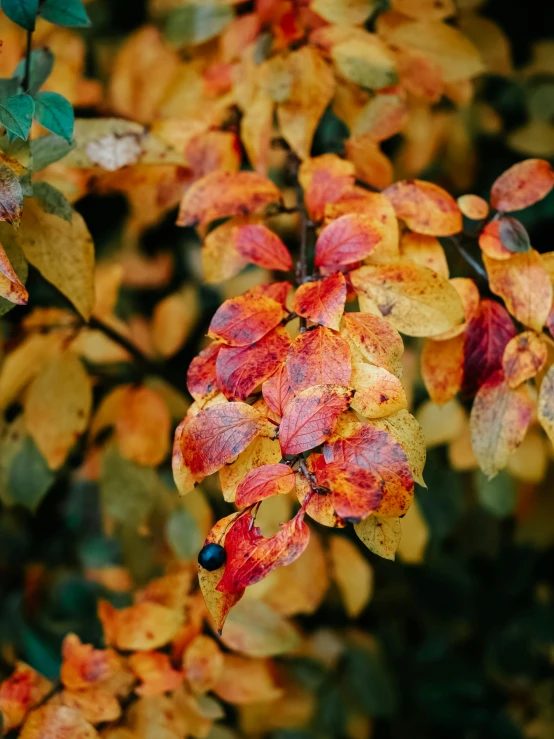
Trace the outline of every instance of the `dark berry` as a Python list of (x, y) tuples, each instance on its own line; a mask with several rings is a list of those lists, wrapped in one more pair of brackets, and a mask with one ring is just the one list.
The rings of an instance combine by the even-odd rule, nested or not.
[(222, 567), (226, 561), (226, 552), (223, 546), (215, 543), (211, 543), (204, 546), (199, 552), (198, 559), (199, 564), (205, 569), (209, 571), (214, 571)]

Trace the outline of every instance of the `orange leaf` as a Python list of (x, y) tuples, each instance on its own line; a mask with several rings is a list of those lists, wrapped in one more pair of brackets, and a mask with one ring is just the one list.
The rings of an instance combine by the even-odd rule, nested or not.
[(461, 300), (464, 312), (465, 322), (456, 326), (449, 330), (433, 337), (436, 341), (449, 339), (458, 335), (464, 333), (471, 319), (475, 317), (479, 309), (480, 299), (480, 295), (479, 290), (473, 280), (469, 278), (453, 278), (448, 281), (456, 290)]
[(423, 348), (421, 356), (421, 369), (422, 377), (428, 392), (433, 402), (439, 405), (443, 405), (453, 398), (460, 389), (463, 377), (464, 357), (464, 338), (462, 334), (444, 341), (436, 341), (428, 339)]
[(506, 346), (503, 356), (502, 365), (507, 382), (511, 388), (515, 388), (537, 374), (545, 366), (548, 356), (548, 347), (534, 331), (526, 331), (511, 339)]
[(343, 194), (349, 191), (354, 187), (355, 173), (355, 168), (352, 163), (341, 159), (333, 154), (326, 154), (312, 159), (306, 159), (299, 168), (298, 177), (304, 192), (305, 203), (311, 218), (317, 221), (322, 219), (326, 204), (337, 202)]
[(359, 362), (352, 365), (352, 375), (350, 383), (355, 392), (351, 405), (355, 411), (368, 418), (380, 418), (394, 413), (407, 407), (407, 400), (405, 391), (400, 380), (386, 369), (369, 364)]
[[(348, 524), (345, 520), (339, 517), (335, 510), (332, 495), (316, 494), (313, 493), (312, 484), (303, 475), (298, 475), (296, 491), (298, 499), (309, 516), (314, 520), (322, 525), (333, 528), (343, 528)], [(314, 453), (310, 455), (307, 461), (308, 468), (317, 480), (319, 475), (323, 475), (323, 471), (326, 465), (323, 455)]]
[(350, 384), (351, 368), (350, 349), (346, 341), (325, 327), (320, 326), (313, 330), (302, 333), (294, 340), (288, 353), (286, 363), (289, 382), (294, 392), (300, 391), (315, 385), (346, 385)]
[(262, 465), (250, 471), (238, 486), (235, 499), (235, 504), (239, 509), (244, 508), (276, 494), (287, 494), (295, 487), (295, 472), (288, 466), (284, 464)]
[(462, 230), (462, 220), (461, 213), (455, 200), (443, 189), (432, 183), (419, 180), (403, 180), (392, 185), (383, 192), (392, 203), (398, 217), (405, 221), (408, 227), (414, 232), (433, 236), (446, 236), (458, 233)]
[(187, 416), (176, 428), (172, 453), (172, 471), (175, 484), (180, 495), (185, 495), (193, 490), (196, 483), (203, 479), (203, 475), (193, 475), (183, 456), (183, 445), (182, 438), (189, 421)]
[[(208, 611), (215, 625), (216, 630), (220, 634), (227, 616), (232, 607), (241, 599), (244, 593), (244, 589), (238, 592), (230, 593), (219, 591), (218, 586), (225, 572), (224, 568), (212, 571), (205, 570), (199, 563), (198, 568), (199, 585)], [(209, 532), (204, 545), (216, 543), (224, 547), (226, 538), (232, 526), (239, 519), (240, 513), (234, 513), (217, 522)]]
[(386, 369), (398, 376), (401, 372), (401, 365), (404, 346), (400, 335), (386, 319), (366, 313), (349, 312), (344, 314), (344, 330), (343, 335), (359, 350), (366, 360), (375, 365)]
[(199, 633), (192, 641), (185, 650), (183, 657), (183, 667), (185, 671), (187, 680), (192, 690), (196, 693), (204, 693), (213, 689), (220, 679), (224, 668), (224, 656), (215, 640), (207, 636)]
[(382, 481), (372, 471), (357, 466), (348, 462), (332, 462), (320, 468), (316, 474), (317, 484), (323, 488), (327, 488), (331, 491), (332, 504), (336, 515), (348, 522), (357, 523), (379, 507), (383, 496)]
[(195, 400), (199, 400), (211, 394), (217, 390), (216, 365), (217, 356), (222, 345), (215, 341), (199, 353), (199, 355), (192, 360), (187, 371), (187, 388), (189, 392)]
[(554, 369), (552, 365), (545, 375), (541, 382), (538, 403), (538, 420), (552, 443), (554, 444)]
[(46, 705), (31, 713), (19, 735), (20, 739), (57, 739), (61, 737), (71, 737), (71, 739), (99, 739), (99, 735), (91, 724), (87, 722), (81, 713), (76, 709), (61, 705)]
[(220, 283), (235, 276), (247, 265), (248, 261), (239, 253), (234, 244), (232, 236), (238, 224), (249, 223), (252, 217), (237, 217), (229, 220), (213, 229), (205, 238), (201, 251), (202, 268), (204, 280), (209, 284)]
[(37, 672), (31, 667), (22, 662), (18, 662), (13, 673), (0, 684), (0, 710), (3, 721), (2, 728), (5, 733), (20, 726), (28, 712), (44, 698), (53, 687), (52, 683)]
[(483, 220), (488, 216), (489, 210), (488, 203), (482, 198), (476, 195), (468, 194), (459, 197), (457, 200), (458, 206), (464, 216), (472, 220)]
[(514, 165), (504, 172), (494, 183), (491, 190), (491, 205), (499, 211), (514, 211), (523, 209), (530, 206), (544, 198), (550, 191), (554, 185), (554, 175), (550, 163), (544, 160), (536, 159), (528, 159)]
[(281, 196), (279, 189), (268, 179), (254, 172), (243, 171), (231, 172), (217, 170), (203, 177), (192, 185), (185, 193), (181, 202), (177, 222), (178, 226), (191, 226), (199, 222), (204, 224), (223, 217), (260, 212), (272, 203), (280, 202)]
[(247, 260), (265, 269), (287, 271), (292, 268), (292, 259), (288, 250), (285, 245), (275, 233), (262, 224), (247, 224), (237, 227), (233, 232), (233, 243), (238, 252)]
[(506, 345), (514, 337), (516, 332), (512, 320), (504, 307), (496, 302), (488, 299), (482, 301), (476, 315), (468, 324), (464, 339), (464, 368), (462, 389), (465, 396), (473, 396), (489, 377), (502, 367), (502, 359)]
[(20, 305), (25, 305), (28, 301), (28, 292), (15, 271), (2, 245), (0, 243), (0, 272), (2, 276), (0, 279), (0, 295), (11, 302)]
[(410, 506), (414, 492), (414, 481), (407, 455), (398, 441), (387, 431), (365, 424), (355, 423), (344, 436), (340, 435), (324, 445), (324, 457), (328, 462), (347, 463), (369, 470), (379, 481), (382, 492), (382, 500), (375, 511), (378, 516), (397, 516), (404, 515)]
[(250, 659), (231, 654), (224, 654), (224, 667), (221, 679), (214, 688), (216, 695), (226, 702), (237, 705), (252, 704), (275, 701), (284, 692), (277, 686), (271, 667), (271, 663), (263, 659)]
[(320, 281), (308, 282), (300, 286), (295, 293), (292, 304), (292, 310), (299, 315), (323, 326), (338, 330), (343, 313), (347, 294), (345, 277), (338, 271)]
[(166, 403), (160, 394), (145, 386), (127, 388), (120, 410), (115, 421), (116, 435), (122, 455), (143, 465), (158, 465), (163, 461), (169, 450), (169, 441), (171, 425), (171, 416)]
[(529, 239), (528, 235), (523, 226), (516, 219), (509, 217), (503, 217), (487, 224), (479, 236), (479, 245), (484, 254), (495, 259), (509, 259), (514, 253), (521, 252), (528, 252), (530, 248)]
[(184, 673), (173, 669), (168, 655), (154, 651), (143, 651), (130, 655), (129, 660), (129, 665), (136, 676), (141, 682), (140, 686), (134, 689), (138, 695), (147, 696), (161, 695), (166, 692), (174, 690), (184, 681)]
[(480, 388), (475, 398), (470, 416), (470, 425), (473, 451), (483, 472), (490, 478), (506, 466), (511, 455), (523, 440), (531, 419), (532, 404), (525, 388), (511, 389), (504, 378), (503, 372), (499, 371), (487, 380)]
[(340, 217), (333, 221), (321, 231), (316, 243), (315, 266), (337, 266), (354, 263), (363, 260), (373, 252), (381, 240), (381, 236), (378, 230), (374, 228), (371, 221), (365, 216), (361, 214), (348, 214)]
[(83, 644), (76, 634), (68, 634), (63, 641), (62, 652), (63, 661), (61, 669), (61, 679), (66, 689), (74, 691), (92, 687), (109, 679), (121, 668), (121, 660), (113, 649), (97, 650), (90, 644)]
[(52, 703), (57, 704), (59, 703), (67, 707), (78, 711), (85, 720), (94, 725), (100, 723), (117, 720), (121, 715), (121, 706), (116, 696), (111, 691), (104, 687), (94, 687), (76, 691), (64, 690), (52, 700)]
[(300, 510), (296, 516), (282, 526), (276, 534), (265, 539), (258, 528), (252, 525), (252, 519), (248, 514), (242, 515), (231, 528), (227, 535), (225, 542), (227, 561), (223, 576), (217, 587), (220, 592), (236, 593), (266, 577), (276, 567), (285, 566), (297, 559), (308, 545), (310, 532), (304, 521), (304, 511)]
[(292, 287), (291, 283), (287, 281), (283, 281), (281, 282), (274, 282), (274, 283), (258, 285), (248, 291), (248, 295), (262, 295), (278, 302), (284, 307), (286, 307), (286, 301), (289, 293)]
[(365, 135), (351, 136), (345, 143), (346, 155), (349, 161), (354, 163), (356, 171), (356, 178), (378, 189), (383, 189), (389, 186), (393, 180), (393, 168), (390, 160), (381, 150), (378, 144), (370, 133)]
[(449, 268), (444, 249), (436, 237), (413, 233), (409, 232), (405, 232), (402, 237), (400, 247), (402, 257), (432, 270), (442, 276), (448, 279), (449, 275)]
[(537, 331), (541, 331), (547, 319), (552, 304), (553, 290), (548, 273), (539, 254), (532, 248), (528, 253), (513, 254), (508, 260), (491, 259), (485, 255), (484, 262), (489, 278), (489, 283), (491, 291), (503, 299), (509, 312), (519, 321), (525, 325)]
[(254, 440), (264, 427), (265, 421), (256, 409), (242, 402), (220, 404), (200, 411), (196, 416), (186, 423), (181, 436), (181, 449), (183, 458), (193, 475), (205, 476), (213, 473), (232, 460)]
[(249, 346), (241, 347), (222, 347), (217, 357), (216, 366), (216, 373), (218, 386), (227, 398), (237, 400), (245, 400), (252, 392), (258, 386), (274, 373), (284, 360), (291, 343), (290, 336), (283, 327), (278, 327), (265, 336)]
[(249, 293), (225, 301), (216, 312), (210, 324), (208, 335), (212, 338), (221, 340), (231, 346), (247, 346), (259, 340), (279, 324), (284, 316), (283, 307), (276, 301), (269, 297)]
[(324, 442), (332, 432), (340, 414), (348, 408), (354, 392), (338, 385), (317, 385), (308, 388), (300, 393), (289, 403), (284, 412), (279, 431), (279, 440), (283, 454), (299, 454), (315, 447)]
[(170, 642), (178, 632), (183, 620), (183, 614), (156, 603), (147, 602), (141, 603), (119, 610), (106, 601), (98, 601), (98, 616), (104, 629), (104, 635), (106, 643), (113, 644), (116, 648), (126, 651), (145, 650), (156, 649)]
[(263, 397), (269, 408), (272, 411), (281, 417), (288, 402), (295, 396), (290, 384), (285, 363), (283, 363), (272, 376), (263, 383), (262, 388)]

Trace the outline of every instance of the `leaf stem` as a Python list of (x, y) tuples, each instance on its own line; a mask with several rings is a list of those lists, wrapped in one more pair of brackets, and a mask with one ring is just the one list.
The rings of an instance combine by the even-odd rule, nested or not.
[(30, 89), (31, 81), (31, 60), (32, 44), (32, 40), (33, 30), (27, 30), (26, 39), (26, 49), (25, 62), (24, 75), (22, 84), (24, 92), (28, 93)]
[(452, 236), (450, 239), (451, 243), (455, 246), (459, 253), (464, 259), (474, 270), (479, 276), (488, 282), (488, 276), (485, 270), (475, 259), (460, 242), (456, 236)]

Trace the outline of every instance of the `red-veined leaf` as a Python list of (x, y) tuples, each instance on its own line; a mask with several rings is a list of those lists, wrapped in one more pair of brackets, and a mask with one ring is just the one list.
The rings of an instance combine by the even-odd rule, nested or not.
[(395, 183), (383, 192), (393, 204), (398, 218), (402, 219), (413, 232), (434, 236), (446, 236), (456, 234), (462, 230), (462, 218), (460, 210), (456, 202), (452, 196), (440, 187), (432, 183), (419, 180), (405, 180)]
[(284, 360), (291, 343), (289, 335), (283, 327), (278, 327), (250, 346), (240, 347), (222, 347), (217, 357), (216, 368), (217, 384), (228, 399), (245, 400), (258, 385), (262, 383), (275, 372)]
[(339, 271), (321, 280), (305, 283), (298, 288), (294, 296), (292, 304), (292, 310), (301, 316), (313, 322), (332, 329), (338, 330), (344, 310), (347, 292), (345, 278)]
[[(346, 521), (338, 516), (334, 508), (332, 495), (314, 494), (311, 482), (302, 475), (298, 474), (296, 482), (296, 490), (298, 499), (309, 516), (322, 525), (333, 528), (343, 528), (347, 525)], [(323, 454), (312, 453), (307, 460), (308, 471), (317, 479), (320, 476), (324, 475), (323, 470), (327, 467)]]
[(508, 342), (503, 354), (502, 365), (506, 379), (510, 387), (514, 388), (536, 375), (544, 366), (548, 357), (548, 349), (546, 343), (542, 341), (539, 335), (532, 331), (525, 331), (516, 336)]
[(225, 301), (216, 312), (210, 324), (208, 335), (212, 338), (221, 340), (231, 346), (247, 346), (259, 340), (280, 323), (284, 316), (284, 311), (282, 305), (273, 299), (266, 296), (248, 293)]
[(401, 373), (401, 364), (404, 347), (402, 338), (398, 332), (386, 319), (366, 313), (349, 312), (344, 314), (344, 326), (343, 335), (359, 350), (366, 360), (377, 366), (382, 367), (397, 375)]
[(338, 385), (317, 385), (308, 388), (297, 395), (285, 408), (279, 431), (279, 440), (283, 454), (298, 454), (313, 448), (326, 441), (334, 429), (339, 415), (347, 409), (353, 396), (353, 391)]
[(253, 407), (241, 402), (234, 403), (222, 403), (200, 411), (196, 416), (187, 421), (181, 435), (181, 451), (185, 462), (194, 476), (205, 476), (213, 473), (232, 460), (245, 449), (262, 430), (266, 422), (262, 415)]
[(554, 174), (549, 162), (539, 159), (528, 159), (514, 165), (504, 172), (494, 183), (491, 190), (491, 205), (499, 211), (516, 211), (530, 206), (542, 199), (548, 194), (554, 185)]
[(330, 490), (331, 494), (333, 507), (337, 515), (348, 522), (357, 523), (379, 507), (383, 496), (383, 484), (379, 477), (369, 470), (348, 462), (330, 462), (320, 471), (324, 474), (317, 477), (318, 484)]
[(248, 291), (245, 295), (261, 295), (272, 299), (286, 307), (286, 301), (289, 293), (292, 288), (292, 284), (286, 280), (281, 282), (274, 282), (274, 283), (258, 285)]
[(262, 386), (262, 391), (263, 397), (269, 408), (281, 418), (287, 405), (294, 396), (294, 393), (290, 385), (286, 365), (283, 363), (272, 376), (265, 381)]
[(285, 245), (277, 235), (263, 224), (247, 224), (237, 227), (233, 232), (233, 243), (238, 252), (247, 260), (265, 269), (288, 271), (292, 266), (292, 259), (288, 250)]
[(238, 486), (235, 499), (235, 505), (239, 508), (244, 508), (276, 494), (288, 494), (295, 486), (295, 472), (288, 466), (284, 464), (272, 464), (261, 466), (250, 471)]
[(313, 330), (302, 333), (294, 340), (287, 356), (286, 365), (289, 381), (293, 391), (297, 392), (316, 385), (332, 384), (345, 386), (349, 384), (351, 376), (351, 353), (347, 342), (342, 338), (325, 327), (320, 326)]
[(326, 204), (336, 202), (340, 199), (342, 195), (354, 188), (355, 174), (355, 167), (351, 162), (341, 159), (336, 154), (325, 154), (318, 157), (304, 160), (299, 169), (298, 176), (301, 185), (304, 191), (304, 199), (310, 216), (314, 221), (322, 220)]
[(216, 365), (217, 357), (222, 345), (218, 342), (214, 342), (200, 352), (198, 356), (193, 359), (190, 364), (187, 373), (187, 388), (194, 399), (198, 400), (208, 395), (217, 390)]
[(366, 216), (354, 213), (341, 216), (333, 221), (322, 230), (316, 242), (315, 259), (315, 266), (337, 266), (354, 263), (362, 260), (369, 256), (379, 244), (382, 237), (378, 230), (372, 225), (372, 221)]

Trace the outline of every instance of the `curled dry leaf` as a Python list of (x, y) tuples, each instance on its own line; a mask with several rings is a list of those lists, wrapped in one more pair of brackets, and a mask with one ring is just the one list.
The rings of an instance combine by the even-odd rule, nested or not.
[(264, 465), (251, 470), (238, 485), (235, 500), (237, 508), (244, 508), (276, 494), (287, 494), (295, 487), (295, 472), (288, 466), (284, 464), (274, 464), (272, 465)]
[(354, 526), (354, 530), (362, 542), (375, 554), (389, 560), (394, 560), (402, 536), (401, 519), (398, 517), (379, 517), (375, 515), (367, 518)]
[[(200, 588), (208, 611), (214, 623), (217, 632), (221, 633), (226, 618), (230, 610), (242, 597), (245, 589), (230, 593), (221, 591), (218, 587), (226, 569), (222, 568), (212, 571), (205, 570), (199, 563), (198, 573)], [(226, 537), (235, 523), (240, 520), (240, 513), (234, 513), (217, 522), (210, 531), (205, 541), (204, 545), (215, 543), (225, 546)]]
[(368, 265), (351, 272), (352, 283), (358, 295), (365, 295), (376, 303), (383, 316), (399, 331), (411, 336), (434, 336), (451, 329), (463, 320), (463, 307), (456, 289), (445, 279), (427, 268), (407, 262), (400, 262), (384, 265)]
[(373, 569), (354, 544), (343, 536), (334, 535), (330, 537), (329, 548), (333, 575), (344, 603), (345, 609), (349, 618), (357, 618), (368, 603), (373, 593)]
[(284, 360), (291, 344), (290, 336), (283, 327), (277, 327), (259, 340), (249, 346), (239, 347), (222, 347), (217, 356), (216, 365), (217, 384), (227, 399), (244, 400), (253, 392), (255, 388), (269, 378), (277, 370)]
[(322, 230), (316, 242), (315, 255), (315, 266), (335, 267), (354, 263), (362, 260), (369, 256), (378, 246), (382, 238), (378, 229), (374, 227), (371, 219), (365, 215), (354, 213), (341, 216), (334, 220)]
[(313, 330), (305, 332), (296, 337), (289, 350), (286, 361), (286, 366), (289, 383), (295, 393), (317, 385), (349, 385), (351, 376), (351, 354), (349, 346), (345, 340), (325, 327), (320, 326)]
[(404, 347), (401, 336), (386, 319), (366, 313), (349, 312), (344, 314), (343, 321), (344, 327), (342, 333), (348, 341), (358, 349), (366, 360), (375, 365), (386, 369), (400, 377)]
[(455, 234), (462, 230), (462, 219), (460, 210), (456, 202), (450, 194), (435, 184), (419, 180), (405, 180), (395, 183), (383, 192), (392, 203), (398, 218), (402, 219), (413, 232), (433, 236), (447, 236)]
[(354, 393), (346, 387), (328, 384), (309, 387), (298, 394), (286, 407), (279, 429), (279, 440), (283, 454), (298, 454), (313, 448), (326, 441), (334, 429), (339, 416), (347, 409)]
[(533, 249), (526, 253), (515, 254), (506, 260), (491, 259), (485, 255), (484, 262), (489, 278), (489, 283), (491, 291), (503, 299), (509, 312), (524, 325), (541, 332), (552, 306), (553, 290), (548, 273), (542, 262), (539, 254)]
[(353, 363), (350, 385), (356, 391), (350, 405), (353, 409), (367, 418), (379, 418), (389, 415), (407, 407), (407, 398), (402, 384), (398, 378), (386, 369), (365, 363)]
[(502, 367), (502, 359), (507, 344), (516, 334), (513, 322), (505, 308), (497, 302), (486, 299), (480, 303), (477, 313), (468, 324), (464, 338), (464, 367), (462, 389), (465, 396), (473, 396), (489, 377)]
[(282, 363), (275, 373), (263, 383), (262, 388), (263, 397), (269, 409), (281, 418), (287, 405), (294, 396), (294, 393), (290, 384), (287, 369), (285, 363)]
[(489, 206), (487, 202), (479, 196), (471, 194), (467, 194), (459, 197), (457, 200), (458, 205), (463, 215), (472, 220), (482, 220), (488, 217), (489, 211)]
[(465, 318), (465, 322), (456, 326), (448, 331), (433, 337), (436, 340), (444, 340), (452, 338), (462, 333), (464, 333), (470, 320), (477, 314), (481, 298), (479, 291), (474, 281), (469, 278), (451, 278), (450, 283), (456, 290), (462, 303)]
[(339, 201), (344, 194), (352, 190), (355, 178), (355, 168), (352, 163), (341, 159), (333, 154), (325, 154), (318, 157), (304, 160), (299, 169), (298, 174), (299, 181), (304, 191), (304, 197), (307, 209), (312, 220), (319, 221), (323, 217), (327, 204)]
[(490, 478), (506, 466), (511, 455), (523, 440), (531, 419), (532, 407), (531, 401), (525, 388), (511, 389), (503, 376), (503, 372), (499, 371), (487, 380), (480, 388), (475, 398), (470, 416), (472, 447), (481, 469)]
[(183, 614), (160, 604), (151, 602), (139, 603), (120, 610), (115, 609), (108, 601), (100, 601), (98, 605), (98, 615), (103, 627), (106, 642), (123, 651), (146, 651), (159, 648), (170, 642), (177, 634), (183, 622)]
[(61, 669), (61, 680), (65, 688), (72, 691), (84, 690), (91, 687), (96, 686), (110, 679), (122, 666), (121, 659), (113, 649), (96, 650), (91, 644), (83, 644), (76, 634), (68, 634), (63, 641), (62, 652), (63, 661)]
[(263, 224), (244, 224), (236, 227), (232, 232), (233, 244), (235, 248), (244, 259), (266, 269), (288, 271), (292, 268), (292, 259), (288, 250), (285, 245), (277, 235)]
[(52, 683), (28, 665), (22, 662), (18, 662), (13, 673), (0, 684), (0, 707), (3, 731), (8, 732), (20, 726), (29, 711), (42, 701), (52, 688)]
[(539, 421), (552, 443), (554, 444), (554, 366), (552, 366), (545, 375), (541, 383), (538, 401), (538, 417)]
[(279, 189), (268, 179), (254, 172), (241, 171), (237, 172), (215, 171), (203, 177), (192, 185), (185, 193), (180, 206), (177, 225), (190, 226), (199, 223), (208, 223), (219, 218), (260, 212), (273, 203), (280, 202), (281, 196)]
[(94, 728), (83, 716), (79, 710), (62, 705), (48, 704), (31, 713), (20, 734), (20, 739), (57, 739), (63, 736), (69, 736), (73, 739), (99, 739), (99, 735)]
[(232, 460), (245, 449), (263, 429), (265, 422), (261, 414), (254, 408), (242, 402), (221, 404), (200, 411), (198, 415), (186, 422), (181, 434), (181, 451), (184, 461), (194, 476), (205, 476), (213, 473)]
[(304, 511), (300, 510), (293, 519), (285, 523), (277, 533), (268, 538), (263, 537), (259, 528), (253, 525), (252, 517), (247, 513), (243, 514), (231, 527), (225, 539), (225, 549), (227, 553), (227, 559), (223, 576), (217, 586), (217, 590), (224, 593), (241, 593), (245, 587), (256, 583), (265, 577), (274, 569), (291, 563), (300, 556), (309, 543), (310, 530), (304, 522)]
[(530, 206), (544, 198), (550, 191), (554, 185), (554, 173), (549, 162), (539, 159), (528, 159), (514, 165), (504, 172), (494, 183), (491, 190), (491, 205), (499, 211), (517, 211)]
[(284, 316), (284, 311), (282, 305), (271, 298), (264, 295), (246, 293), (246, 294), (227, 300), (219, 307), (211, 321), (208, 334), (211, 338), (218, 339), (232, 346), (247, 346), (259, 340), (280, 323)]
[(464, 338), (461, 334), (453, 338), (442, 341), (427, 340), (423, 348), (421, 356), (421, 374), (430, 397), (435, 404), (442, 405), (452, 399), (460, 391), (463, 378), (464, 360)]
[(532, 331), (525, 331), (511, 339), (506, 346), (502, 360), (502, 365), (507, 382), (511, 388), (515, 388), (536, 375), (545, 366), (548, 356), (548, 349), (546, 343), (542, 341), (539, 335)]
[(299, 315), (313, 322), (338, 331), (347, 295), (346, 281), (342, 273), (337, 272), (321, 280), (305, 283), (298, 288), (294, 296), (292, 304), (292, 310)]

